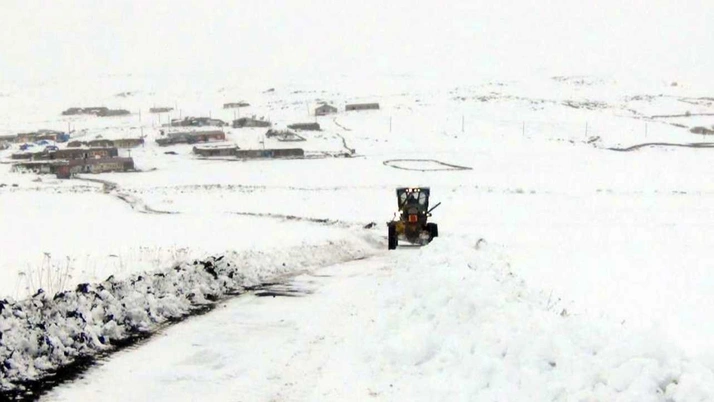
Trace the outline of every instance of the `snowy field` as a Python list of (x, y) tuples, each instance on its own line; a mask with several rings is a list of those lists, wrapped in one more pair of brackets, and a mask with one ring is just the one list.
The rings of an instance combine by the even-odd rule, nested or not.
[[(276, 86), (225, 82), (178, 89), (149, 77), (111, 77), (97, 81), (51, 82), (28, 91), (10, 90), (0, 100), (6, 132), (69, 126), (83, 139), (146, 135), (146, 146), (130, 151), (140, 172), (91, 175), (69, 181), (10, 171), (9, 163), (0, 166), (0, 205), (4, 250), (0, 258), (0, 290), (4, 297), (22, 301), (42, 286), (50, 295), (86, 282), (100, 283), (112, 275), (118, 280), (217, 255), (232, 255), (243, 262), (243, 275), (269, 280), (276, 275), (306, 293), (300, 297), (261, 298), (248, 294), (221, 303), (217, 310), (165, 329), (149, 341), (108, 358), (77, 381), (56, 387), (44, 400), (130, 400), (223, 399), (241, 394), (245, 400), (442, 400), (702, 401), (714, 399), (714, 327), (709, 320), (714, 284), (709, 254), (714, 236), (714, 189), (707, 174), (712, 154), (708, 149), (650, 147), (624, 153), (606, 149), (652, 142), (688, 143), (708, 140), (670, 123), (713, 126), (714, 119), (654, 118), (650, 116), (714, 112), (709, 90), (688, 82), (654, 81), (643, 89), (614, 79), (572, 78), (469, 82), (447, 87), (404, 77), (368, 83), (336, 78), (325, 85), (309, 81)], [(266, 116), (278, 126), (317, 120), (323, 131), (300, 133), (308, 140), (298, 145), (319, 158), (247, 161), (204, 160), (191, 155), (191, 146), (157, 147), (161, 117), (147, 114), (149, 106), (168, 104), (186, 115), (209, 115), (230, 121), (238, 112), (221, 108), (223, 103), (238, 99), (250, 102), (240, 115)], [(429, 247), (386, 251), (386, 223), (396, 211), (395, 186), (430, 185), (441, 235)], [(129, 118), (60, 117), (61, 110), (81, 103), (131, 109)], [(307, 113), (322, 99), (342, 108), (352, 101), (380, 102), (380, 110), (315, 117)], [(228, 141), (245, 148), (263, 147), (262, 129), (226, 129)], [(298, 265), (278, 268), (303, 248)], [(348, 148), (356, 150), (352, 158), (332, 157)], [(82, 179), (99, 179), (111, 184), (110, 192), (100, 183)], [(5, 161), (16, 147), (0, 152)]]

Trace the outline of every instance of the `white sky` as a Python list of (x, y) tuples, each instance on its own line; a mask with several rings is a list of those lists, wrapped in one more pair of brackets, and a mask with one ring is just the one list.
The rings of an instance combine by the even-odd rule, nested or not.
[(359, 0), (350, 2), (321, 0), (297, 1), (256, 0), (222, 1), (30, 1), (0, 0), (0, 69), (3, 79), (35, 79), (48, 76), (75, 76), (95, 71), (99, 74), (132, 73), (196, 73), (236, 71), (282, 75), (333, 72), (425, 73), (441, 75), (492, 73), (499, 75), (555, 73), (579, 74), (620, 72), (670, 74), (690, 73), (705, 74), (714, 69), (714, 2), (705, 0), (561, 1), (457, 1), (424, 2)]

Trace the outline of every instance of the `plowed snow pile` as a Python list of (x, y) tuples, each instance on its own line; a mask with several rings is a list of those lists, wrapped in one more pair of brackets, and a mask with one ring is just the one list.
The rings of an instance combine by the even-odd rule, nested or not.
[(150, 334), (166, 323), (186, 316), (230, 295), (244, 292), (245, 287), (254, 286), (281, 275), (295, 273), (302, 269), (366, 257), (375, 251), (368, 243), (358, 238), (345, 237), (324, 243), (263, 252), (258, 251), (232, 252), (202, 261), (186, 262), (166, 269), (136, 274), (125, 280), (116, 280), (113, 276), (98, 284), (80, 284), (76, 290), (49, 295), (41, 292), (29, 299), (16, 302), (8, 299), (0, 300), (0, 360), (4, 363), (0, 367), (0, 391), (23, 389), (26, 382), (38, 380), (79, 359), (110, 351), (115, 346), (128, 338)]

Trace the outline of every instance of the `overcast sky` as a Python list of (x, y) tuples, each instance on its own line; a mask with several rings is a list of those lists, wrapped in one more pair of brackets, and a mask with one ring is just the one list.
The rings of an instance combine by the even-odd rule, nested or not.
[(229, 1), (30, 1), (0, 0), (0, 70), (4, 79), (35, 79), (49, 76), (74, 76), (82, 74), (217, 73), (240, 71), (281, 75), (330, 72), (462, 74), (576, 74), (621, 72), (688, 73), (710, 74), (714, 67), (714, 1), (611, 0), (481, 1), (433, 1), (429, 2), (373, 0), (343, 1), (310, 0), (306, 1), (247, 0)]

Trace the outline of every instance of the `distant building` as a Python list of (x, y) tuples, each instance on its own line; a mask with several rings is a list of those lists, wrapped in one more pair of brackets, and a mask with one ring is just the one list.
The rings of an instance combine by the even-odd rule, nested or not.
[(292, 131), (288, 130), (277, 130), (269, 129), (265, 134), (266, 138), (275, 138), (279, 141), (284, 142), (295, 142), (306, 141), (305, 138)]
[(254, 127), (271, 127), (271, 122), (263, 120), (259, 120), (254, 118), (243, 117), (233, 121), (232, 126), (233, 128)]
[(230, 156), (236, 156), (236, 151), (240, 148), (235, 145), (224, 145), (218, 146), (195, 146), (193, 149), (193, 153), (200, 156), (207, 157)]
[(290, 149), (269, 149), (247, 150), (236, 150), (236, 156), (240, 159), (269, 158), (297, 158), (304, 157), (304, 150), (299, 148), (292, 148)]
[(380, 109), (379, 104), (377, 103), (363, 103), (359, 104), (350, 104), (346, 105), (345, 110), (348, 111), (372, 110), (376, 110)]
[(318, 116), (322, 116), (330, 114), (333, 114), (338, 112), (337, 108), (331, 105), (327, 104), (323, 104), (315, 108), (315, 115)]
[(158, 145), (163, 146), (186, 143), (187, 144), (202, 143), (216, 141), (225, 141), (225, 132), (216, 130), (214, 131), (205, 131), (183, 132), (167, 133), (165, 137), (157, 139), (156, 141)]
[(227, 123), (219, 119), (215, 119), (207, 117), (187, 117), (183, 119), (173, 119), (168, 125), (166, 124), (163, 126), (184, 127), (194, 127), (215, 126), (220, 127), (227, 126)]
[(55, 173), (58, 178), (70, 178), (73, 174), (84, 173), (126, 172), (127, 171), (132, 171), (135, 169), (133, 159), (131, 158), (124, 158), (115, 157), (111, 158), (85, 159), (77, 159), (65, 161), (54, 166), (51, 173)]
[(49, 159), (59, 160), (60, 159), (70, 160), (77, 159), (93, 159), (112, 158), (118, 156), (118, 150), (114, 147), (110, 147), (106, 148), (70, 148), (60, 149), (49, 153)]
[(223, 108), (226, 109), (235, 108), (246, 107), (250, 106), (250, 104), (246, 102), (241, 101), (239, 102), (224, 103)]
[(70, 178), (73, 174), (82, 173), (100, 173), (121, 171), (121, 172), (134, 170), (133, 158), (101, 158), (99, 159), (48, 160), (20, 162), (13, 164), (12, 170), (16, 172), (30, 172), (40, 174), (56, 174), (58, 178)]
[(82, 115), (86, 114), (99, 115), (102, 113), (106, 113), (110, 110), (106, 107), (72, 107), (62, 112), (62, 115)]
[(50, 174), (55, 173), (57, 166), (67, 164), (67, 161), (40, 160), (42, 161), (30, 161), (18, 162), (13, 164), (11, 170), (15, 172), (27, 173), (28, 172), (39, 174)]
[(127, 110), (121, 109), (110, 109), (106, 107), (71, 107), (62, 112), (62, 115), (93, 115), (105, 117), (112, 116), (116, 116), (127, 115), (131, 113)]
[(47, 130), (43, 129), (35, 132), (25, 133), (20, 133), (16, 135), (14, 139), (16, 143), (24, 143), (40, 141), (44, 140), (58, 142), (64, 142), (69, 139), (69, 135), (65, 133), (59, 131), (51, 130)]
[(11, 159), (16, 160), (29, 160), (33, 159), (33, 153), (31, 152), (17, 152), (11, 154)]
[(67, 147), (69, 148), (84, 147), (88, 146), (87, 142), (85, 141), (73, 140), (75, 141), (72, 141), (68, 142)]
[(175, 109), (172, 107), (153, 107), (149, 109), (150, 113), (166, 113), (171, 111)]
[(84, 109), (82, 108), (75, 107), (71, 107), (62, 112), (62, 115), (79, 115), (84, 113)]
[(143, 146), (145, 142), (143, 138), (125, 138), (121, 139), (117, 139), (113, 140), (113, 146), (120, 148), (134, 148), (139, 146)]
[(87, 142), (87, 146), (91, 147), (92, 148), (106, 148), (113, 147), (115, 146), (113, 141), (112, 140), (104, 139), (94, 139), (96, 140), (91, 140)]
[(316, 131), (320, 131), (321, 129), (319, 124), (318, 123), (314, 123), (310, 122), (312, 123), (296, 123), (288, 125), (288, 128), (298, 130)]
[(106, 117), (123, 116), (128, 115), (131, 113), (127, 110), (121, 109), (106, 109), (95, 114), (98, 116), (102, 117)]
[(16, 137), (15, 138), (16, 143), (24, 143), (33, 142), (37, 140), (38, 134), (34, 132), (30, 133), (18, 133)]

